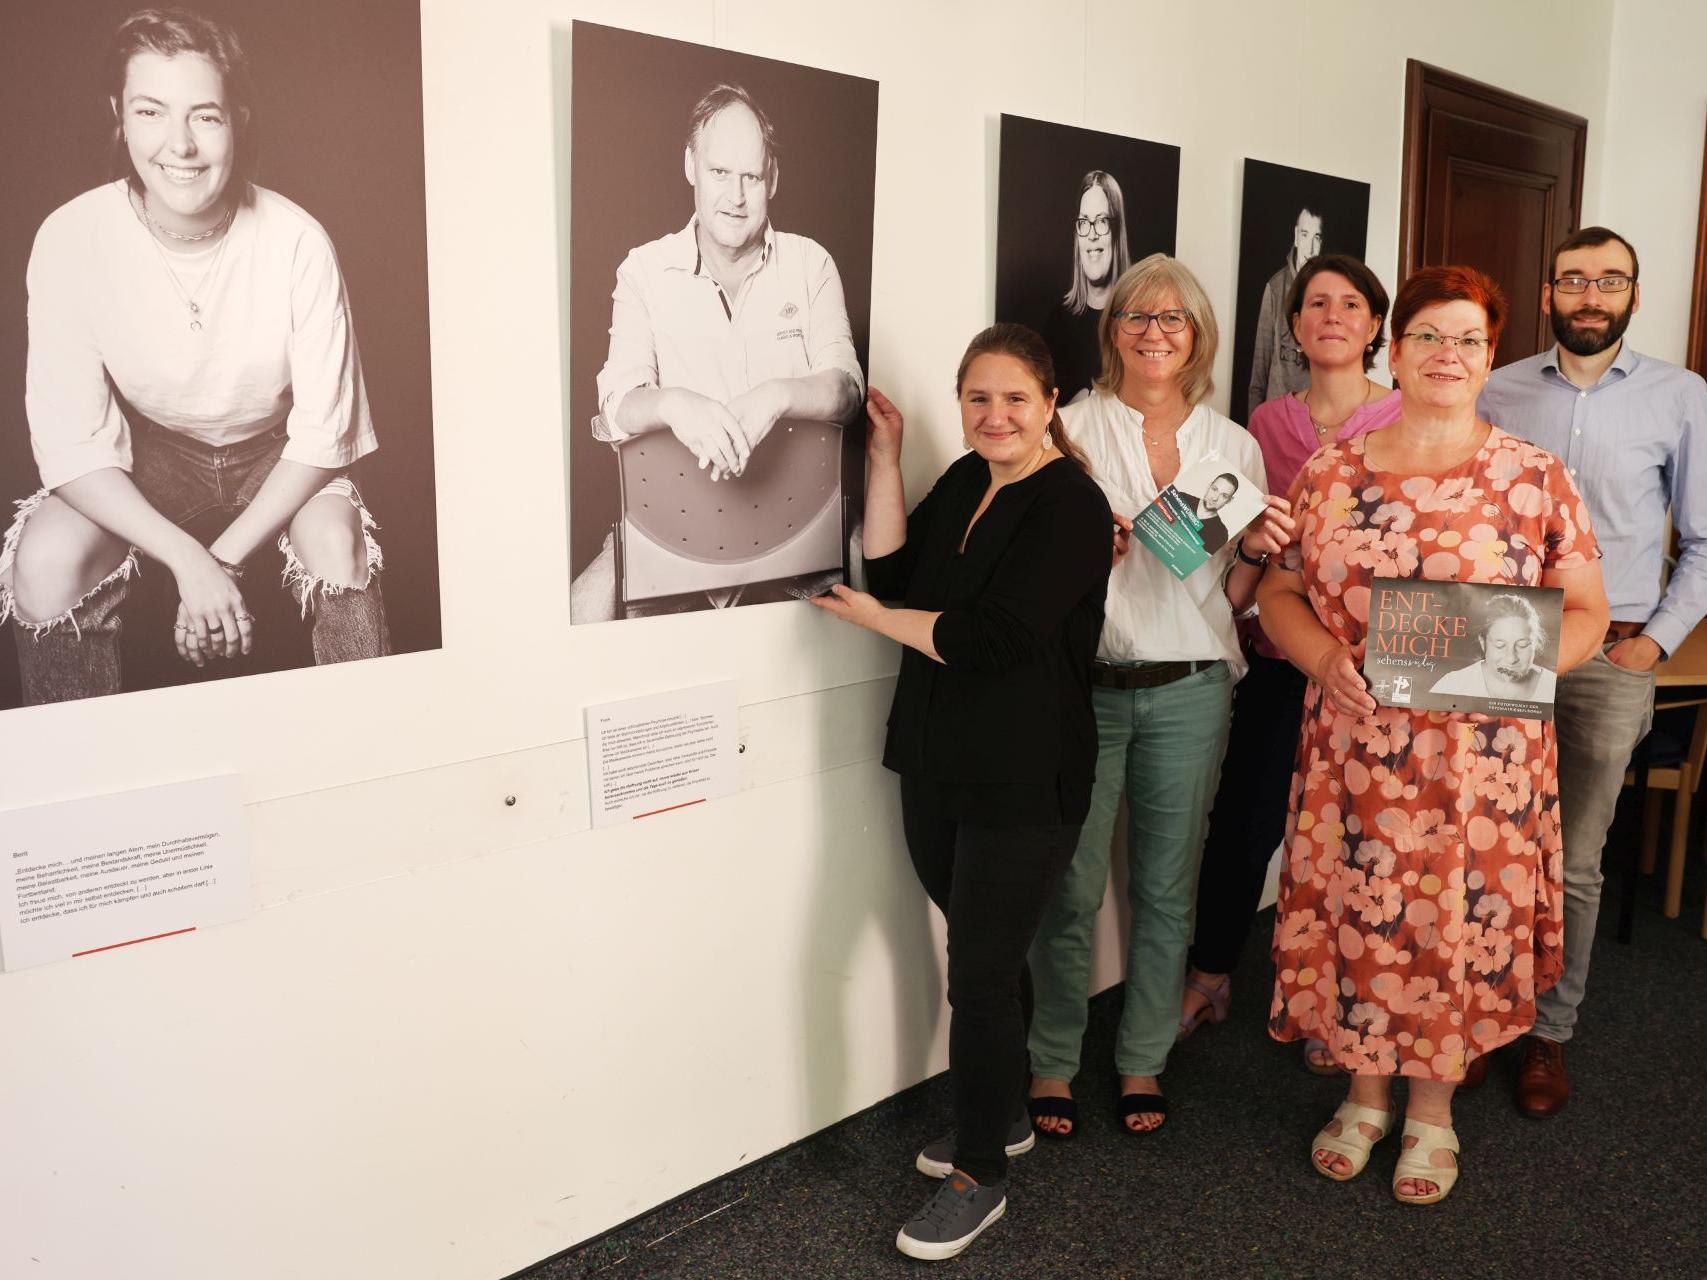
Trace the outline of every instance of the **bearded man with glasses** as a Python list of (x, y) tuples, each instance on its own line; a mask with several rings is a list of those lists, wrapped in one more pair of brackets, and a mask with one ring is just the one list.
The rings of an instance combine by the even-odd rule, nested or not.
[[(1561, 781), (1565, 896), (1564, 975), (1539, 1001), (1533, 1033), (1524, 1040), (1516, 1097), (1518, 1108), (1536, 1119), (1554, 1115), (1571, 1096), (1562, 1047), (1572, 1038), (1586, 984), (1602, 886), (1602, 852), (1631, 754), (1652, 723), (1656, 664), (1679, 647), (1707, 610), (1707, 383), (1693, 372), (1633, 350), (1623, 336), (1640, 303), (1637, 251), (1624, 239), (1603, 226), (1572, 233), (1554, 252), (1540, 301), (1558, 342), (1554, 348), (1493, 373), (1481, 398), (1481, 413), (1496, 425), (1561, 457), (1585, 499), (1604, 558), (1602, 564), (1612, 620), (1598, 655), (1558, 679), (1556, 709)], [(1669, 511), (1681, 552), (1666, 588), (1660, 589)]]

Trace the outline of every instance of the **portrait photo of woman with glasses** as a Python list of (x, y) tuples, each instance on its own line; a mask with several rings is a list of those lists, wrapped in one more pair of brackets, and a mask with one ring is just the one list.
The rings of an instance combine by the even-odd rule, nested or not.
[(1073, 224), (1071, 285), (1052, 311), (1041, 332), (1056, 363), (1062, 405), (1070, 404), (1088, 395), (1100, 367), (1098, 328), (1113, 284), (1131, 263), (1125, 228), (1124, 199), (1118, 182), (1104, 170), (1091, 170), (1082, 178), (1078, 209)]
[(1003, 116), (997, 236), (997, 320), (1025, 324), (1041, 333), (1050, 350), (1059, 383), (1059, 402), (1063, 407), (1088, 397), (1103, 367), (1099, 328), (1113, 285), (1136, 258), (1174, 250), (1179, 154), (1178, 148), (1071, 127)]

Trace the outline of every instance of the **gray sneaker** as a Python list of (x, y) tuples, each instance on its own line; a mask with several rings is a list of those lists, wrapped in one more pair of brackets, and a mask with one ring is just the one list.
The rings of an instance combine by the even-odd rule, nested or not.
[(902, 1253), (922, 1260), (940, 1260), (955, 1256), (965, 1249), (982, 1231), (1001, 1217), (1006, 1209), (1005, 1184), (981, 1185), (956, 1172), (946, 1179), (923, 1209), (902, 1228), (897, 1237), (897, 1246)]
[[(955, 1134), (951, 1132), (925, 1146), (916, 1157), (915, 1166), (921, 1173), (934, 1178), (945, 1178), (952, 1172), (955, 1147)], [(1013, 1123), (1008, 1134), (1005, 1149), (1007, 1156), (1014, 1157), (1029, 1152), (1036, 1144), (1036, 1137), (1029, 1115), (1022, 1114)]]

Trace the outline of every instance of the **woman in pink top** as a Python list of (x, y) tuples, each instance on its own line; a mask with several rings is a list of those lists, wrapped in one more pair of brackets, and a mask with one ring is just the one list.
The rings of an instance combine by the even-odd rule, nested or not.
[[(1306, 679), (1263, 638), (1259, 628), (1247, 627), (1244, 638), (1250, 670), (1236, 688), (1230, 735), (1200, 872), (1195, 929), (1179, 1029), (1182, 1038), (1206, 1020), (1220, 1022), (1227, 1015), (1231, 975), (1248, 937), (1271, 858), (1282, 837)], [(1399, 396), (1367, 376), (1383, 343), (1381, 328), (1390, 300), (1376, 277), (1362, 262), (1338, 253), (1312, 257), (1298, 272), (1286, 303), (1292, 330), (1311, 367), (1308, 389), (1266, 401), (1254, 411), (1248, 428), (1262, 449), (1270, 492), (1285, 494), (1307, 459), (1321, 447), (1392, 423), (1399, 414)], [(1337, 1071), (1320, 1042), (1308, 1043), (1305, 1063), (1324, 1074)]]

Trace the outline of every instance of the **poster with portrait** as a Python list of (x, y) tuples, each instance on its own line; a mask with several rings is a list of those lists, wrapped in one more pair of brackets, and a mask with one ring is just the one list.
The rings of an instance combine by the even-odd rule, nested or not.
[(415, 0), (279, 5), (259, 0), (203, 0), (163, 14), (113, 0), (59, 0), (8, 8), (1, 56), (12, 103), (0, 127), (9, 173), (0, 190), (0, 466), (6, 500), (0, 590), (0, 709), (436, 648), (440, 643), (418, 10)]
[(1184, 468), (1173, 482), (1163, 488), (1154, 501), (1133, 516), (1132, 538), (1157, 557), (1174, 576), (1184, 581), (1226, 546), (1265, 509), (1264, 489), (1236, 470), (1223, 456), (1213, 451)]
[(1306, 388), (1309, 368), (1293, 337), (1284, 304), (1299, 266), (1317, 253), (1336, 252), (1361, 260), (1365, 257), (1370, 194), (1370, 184), (1246, 158), (1245, 162), (1235, 310), (1230, 416), (1246, 424), (1253, 409), (1265, 400)]
[(1552, 720), (1563, 606), (1563, 590), (1493, 584), (1378, 577), (1371, 581), (1363, 674), (1378, 704), (1421, 710), (1455, 711), (1544, 720)]
[(570, 27), (568, 118), (559, 120), (560, 162), (569, 166), (560, 251), (567, 299), (569, 505), (572, 620), (575, 624), (807, 598), (848, 577), (863, 504), (863, 402), (869, 317), (878, 86), (867, 79), (583, 22)]
[(1001, 119), (996, 268), (996, 320), (1027, 324), (1043, 333), (1056, 362), (1061, 404), (1086, 396), (1102, 365), (1097, 330), (1109, 290), (1125, 267), (1154, 252), (1175, 253), (1181, 149), (1175, 146), (1004, 114)]

